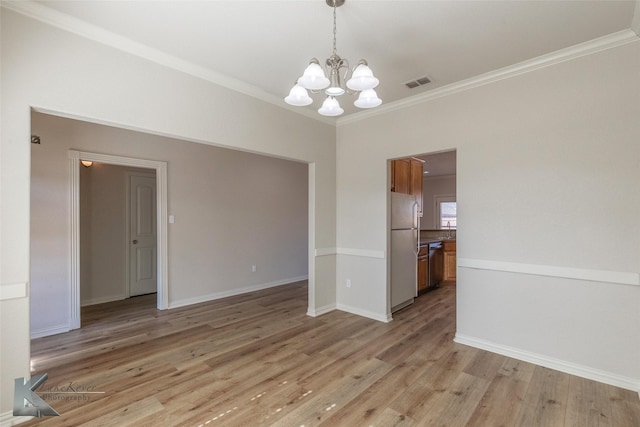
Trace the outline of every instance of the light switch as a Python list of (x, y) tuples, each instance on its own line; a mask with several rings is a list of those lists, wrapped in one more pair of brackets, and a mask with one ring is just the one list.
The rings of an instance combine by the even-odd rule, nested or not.
[(175, 218), (174, 215), (169, 215), (169, 223), (172, 224), (175, 222)]

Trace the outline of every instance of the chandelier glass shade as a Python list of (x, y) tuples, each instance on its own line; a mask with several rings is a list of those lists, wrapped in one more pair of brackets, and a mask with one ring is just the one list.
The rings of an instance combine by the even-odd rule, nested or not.
[(373, 89), (366, 89), (361, 91), (359, 97), (354, 103), (355, 106), (359, 108), (373, 108), (379, 106), (382, 102)]
[(305, 88), (299, 84), (296, 84), (291, 90), (289, 94), (285, 99), (285, 103), (295, 106), (305, 106), (309, 105), (314, 101), (309, 96)]
[[(328, 96), (317, 113), (326, 116), (340, 116), (344, 111), (340, 106), (336, 97), (347, 93), (351, 95), (360, 94), (354, 105), (359, 108), (373, 108), (379, 106), (382, 102), (373, 88), (379, 85), (379, 80), (375, 77), (366, 60), (361, 59), (355, 67), (351, 69), (347, 60), (342, 58), (337, 54), (336, 45), (336, 8), (344, 3), (344, 0), (326, 0), (327, 4), (333, 8), (333, 53), (325, 62), (326, 73), (317, 58), (312, 58), (302, 76), (298, 79), (288, 95), (284, 100), (287, 104), (295, 106), (307, 106), (313, 102), (307, 91), (310, 90), (313, 94), (322, 91)], [(346, 86), (342, 84), (346, 80)]]
[(336, 98), (332, 96), (328, 96), (323, 103), (320, 109), (318, 110), (319, 114), (326, 116), (337, 116), (341, 115), (344, 111), (340, 106)]

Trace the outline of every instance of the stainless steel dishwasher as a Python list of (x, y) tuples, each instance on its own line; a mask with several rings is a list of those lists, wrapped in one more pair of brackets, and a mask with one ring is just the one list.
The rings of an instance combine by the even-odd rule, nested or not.
[(431, 290), (439, 286), (443, 279), (443, 263), (444, 259), (443, 252), (443, 246), (442, 242), (434, 242), (429, 244), (428, 273), (427, 289)]

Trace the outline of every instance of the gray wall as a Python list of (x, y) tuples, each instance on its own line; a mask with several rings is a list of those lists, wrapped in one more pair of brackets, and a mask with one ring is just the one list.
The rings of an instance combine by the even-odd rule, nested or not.
[[(308, 211), (307, 164), (173, 139), (36, 113), (32, 117), (32, 131), (41, 137), (42, 145), (32, 145), (31, 228), (31, 329), (34, 336), (66, 330), (68, 322), (66, 287), (66, 256), (60, 256), (60, 248), (67, 247), (69, 238), (64, 226), (70, 217), (68, 167), (68, 150), (72, 148), (82, 151), (99, 152), (140, 158), (146, 156), (168, 162), (169, 212), (176, 217), (169, 230), (171, 268), (169, 274), (170, 290), (169, 307), (201, 301), (235, 293), (307, 278)], [(89, 282), (81, 285), (81, 301), (96, 302), (124, 297), (124, 231), (126, 168), (94, 164), (91, 169), (81, 168), (81, 182), (91, 184), (91, 191), (81, 185), (81, 195), (89, 196), (94, 213), (87, 218), (90, 222), (88, 248), (95, 256), (90, 263), (81, 263), (81, 278)], [(257, 272), (251, 272), (251, 265), (257, 265)], [(82, 272), (89, 265), (89, 276)]]

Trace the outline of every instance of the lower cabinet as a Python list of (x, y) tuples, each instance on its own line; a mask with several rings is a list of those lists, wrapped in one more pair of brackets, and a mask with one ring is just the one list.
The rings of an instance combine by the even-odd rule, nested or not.
[(456, 282), (456, 241), (445, 241), (443, 245), (444, 261), (444, 275), (443, 280), (446, 282)]

